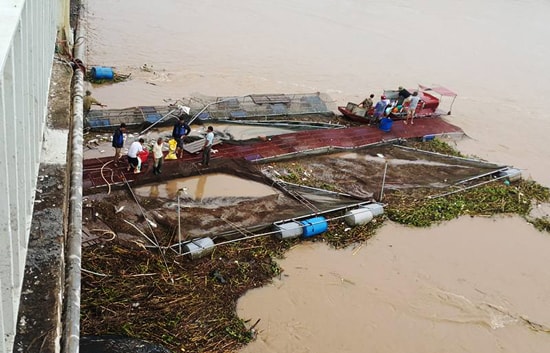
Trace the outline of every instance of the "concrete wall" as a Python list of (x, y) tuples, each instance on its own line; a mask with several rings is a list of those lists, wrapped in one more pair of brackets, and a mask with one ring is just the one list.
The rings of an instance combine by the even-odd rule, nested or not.
[(29, 234), (41, 151), (46, 119), (48, 91), (58, 29), (68, 22), (64, 17), (68, 12), (68, 0), (0, 0), (0, 294), (1, 298), (0, 314), (2, 318), (0, 325), (0, 352), (12, 352)]

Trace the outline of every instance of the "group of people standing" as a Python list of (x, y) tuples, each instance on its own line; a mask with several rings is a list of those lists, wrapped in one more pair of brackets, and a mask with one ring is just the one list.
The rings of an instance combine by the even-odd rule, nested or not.
[(406, 118), (403, 124), (409, 124), (413, 125), (417, 109), (422, 101), (416, 90), (412, 94), (406, 89), (400, 86), (398, 89), (398, 95), (396, 100), (392, 102), (391, 100), (384, 95), (381, 96), (379, 101), (374, 105), (374, 100), (375, 95), (371, 94), (358, 105), (363, 108), (368, 112), (372, 110), (372, 115), (376, 121), (388, 116), (393, 112), (398, 112), (405, 108), (406, 114)]
[[(149, 150), (144, 146), (145, 141), (142, 137), (131, 143), (127, 153), (128, 171), (132, 171), (136, 174), (141, 172), (141, 166), (148, 158), (151, 151), (152, 153), (154, 162), (153, 167), (153, 173), (156, 175), (161, 174), (164, 157), (163, 146), (164, 148), (164, 139), (160, 136)], [(182, 159), (184, 155), (184, 151), (185, 137), (192, 131), (183, 117), (181, 117), (174, 125), (172, 133), (172, 137), (176, 142), (176, 154), (178, 159)], [(119, 127), (114, 132), (112, 138), (112, 145), (115, 149), (114, 164), (117, 167), (122, 157), (121, 153), (124, 143), (124, 135), (127, 131), (126, 123), (121, 123)], [(207, 167), (209, 166), (211, 152), (214, 141), (213, 126), (208, 126), (202, 151), (202, 161), (201, 165)]]

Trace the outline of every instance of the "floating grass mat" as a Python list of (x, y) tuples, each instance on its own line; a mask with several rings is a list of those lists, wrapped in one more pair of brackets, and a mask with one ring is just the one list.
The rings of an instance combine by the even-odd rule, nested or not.
[(330, 224), (328, 231), (318, 237), (307, 240), (278, 240), (272, 237), (262, 237), (217, 247), (209, 257), (191, 261), (170, 251), (165, 252), (166, 263), (159, 253), (139, 248), (129, 248), (113, 243), (86, 247), (83, 256), (83, 266), (81, 316), (82, 335), (121, 335), (161, 344), (175, 352), (227, 352), (236, 351), (255, 337), (254, 322), (247, 322), (236, 315), (236, 302), (247, 290), (263, 286), (283, 271), (275, 260), (300, 241), (322, 241), (339, 248), (363, 242), (375, 233), (383, 221), (375, 221), (368, 224), (351, 228), (342, 221)]
[(234, 351), (253, 338), (252, 323), (248, 324), (236, 316), (236, 300), (249, 289), (262, 286), (282, 272), (274, 258), (280, 257), (294, 242), (279, 241), (269, 237), (254, 239), (241, 244), (237, 243), (216, 248), (210, 257), (192, 261), (178, 256), (170, 250), (165, 253), (167, 268), (161, 254), (141, 249), (131, 249), (112, 243), (101, 246), (88, 247), (83, 255), (82, 301), (81, 305), (82, 335), (117, 334), (162, 344), (175, 352), (223, 352)]
[(547, 202), (549, 198), (549, 192), (548, 188), (543, 187), (533, 181), (522, 180), (510, 185), (497, 181), (440, 198), (427, 198), (430, 191), (426, 190), (420, 190), (403, 192), (397, 191), (387, 193), (385, 201), (388, 205), (386, 209), (387, 217), (391, 220), (403, 224), (421, 227), (426, 227), (444, 221), (450, 220), (463, 215), (491, 215), (504, 213), (517, 214), (526, 218), (532, 208), (533, 202)]
[(539, 231), (543, 231), (550, 232), (550, 218), (546, 216), (547, 217), (536, 218), (532, 219), (528, 219), (528, 221), (532, 223)]
[(329, 223), (328, 230), (320, 236), (320, 239), (336, 249), (340, 249), (362, 244), (373, 236), (376, 232), (383, 224), (385, 217), (381, 216), (382, 217), (375, 218), (370, 222), (364, 225), (359, 225), (352, 227), (347, 226), (344, 222), (333, 222)]
[(456, 157), (461, 157), (466, 158), (466, 156), (461, 153), (453, 147), (444, 141), (436, 139), (431, 140), (423, 142), (419, 141), (407, 141), (406, 146), (430, 152), (434, 152)]

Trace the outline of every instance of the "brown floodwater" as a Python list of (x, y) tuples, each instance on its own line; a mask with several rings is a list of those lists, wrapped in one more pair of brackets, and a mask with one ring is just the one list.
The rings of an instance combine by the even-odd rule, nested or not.
[[(241, 352), (541, 352), (547, 351), (550, 346), (550, 317), (541, 302), (547, 301), (550, 294), (550, 273), (546, 270), (550, 243), (546, 235), (531, 232), (529, 226), (519, 218), (464, 218), (450, 222), (443, 227), (412, 229), (389, 223), (365, 246), (343, 250), (334, 250), (320, 243), (302, 245), (290, 251), (281, 263), (284, 275), (267, 287), (251, 291), (239, 301), (238, 311), (241, 316), (254, 322), (260, 318), (258, 340)], [(522, 232), (521, 236), (495, 230), (495, 224)]]
[[(194, 95), (237, 96), (255, 93), (307, 93), (319, 91), (331, 95), (334, 106), (359, 101), (372, 92), (378, 95), (387, 87), (441, 84), (459, 93), (448, 120), (462, 127), (469, 137), (457, 142), (463, 152), (500, 164), (507, 164), (523, 169), (523, 175), (550, 186), (550, 157), (546, 147), (550, 123), (547, 106), (550, 77), (549, 17), (550, 2), (541, 0), (460, 1), (442, 0), (391, 0), (366, 4), (358, 0), (286, 0), (274, 1), (244, 0), (236, 2), (173, 0), (127, 2), (95, 0), (87, 2), (88, 65), (113, 66), (118, 73), (132, 73), (131, 80), (120, 84), (92, 87), (95, 96), (111, 108), (161, 104)], [(258, 340), (242, 351), (283, 352), (384, 352), (407, 351), (436, 352), (546, 352), (550, 350), (550, 288), (546, 261), (550, 250), (550, 236), (538, 232), (519, 218), (461, 219), (428, 229), (414, 229), (388, 224), (373, 240), (359, 250), (333, 251), (321, 245), (303, 245), (293, 249), (282, 263), (286, 274), (271, 286), (253, 291), (240, 300), (239, 313), (243, 318), (260, 319)], [(141, 70), (145, 63), (154, 70)]]

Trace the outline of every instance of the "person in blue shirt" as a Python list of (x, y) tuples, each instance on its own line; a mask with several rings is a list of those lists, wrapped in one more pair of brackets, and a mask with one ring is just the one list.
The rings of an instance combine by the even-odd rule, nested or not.
[(126, 124), (121, 122), (120, 127), (117, 128), (113, 134), (112, 141), (112, 145), (115, 149), (114, 162), (114, 166), (118, 166), (118, 163), (121, 157), (121, 150), (124, 144), (124, 134), (126, 131)]
[(389, 102), (389, 101), (385, 95), (382, 95), (380, 101), (377, 102), (374, 108), (374, 118), (377, 120), (381, 119), (384, 116), (385, 110)]
[(176, 149), (176, 154), (179, 159), (183, 158), (183, 154), (184, 138), (185, 136), (189, 135), (191, 130), (189, 126), (185, 121), (183, 117), (180, 117), (178, 123), (177, 121), (173, 128), (172, 137), (176, 140), (177, 144)]

